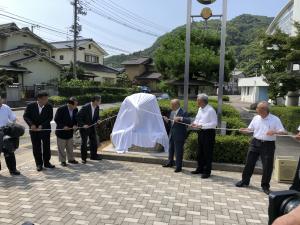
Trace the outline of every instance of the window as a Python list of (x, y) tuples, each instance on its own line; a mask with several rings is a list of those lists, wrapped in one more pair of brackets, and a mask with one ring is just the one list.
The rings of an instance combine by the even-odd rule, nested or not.
[(99, 57), (98, 56), (90, 55), (86, 54), (85, 57), (85, 62), (94, 63), (99, 63)]
[(55, 59), (55, 56), (53, 54), (52, 58)]
[(88, 47), (89, 47), (90, 50), (92, 47), (90, 43)]
[(64, 56), (62, 55), (60, 55), (59, 59), (62, 60), (64, 60)]

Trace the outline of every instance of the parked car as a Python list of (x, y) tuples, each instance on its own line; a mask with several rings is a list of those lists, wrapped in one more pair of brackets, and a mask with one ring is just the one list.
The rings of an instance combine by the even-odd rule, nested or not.
[(165, 93), (164, 93), (159, 96), (157, 98), (158, 102), (160, 100), (169, 100), (170, 98), (169, 94)]
[(141, 86), (140, 88), (140, 92), (143, 93), (151, 93), (151, 89), (149, 87), (145, 86)]

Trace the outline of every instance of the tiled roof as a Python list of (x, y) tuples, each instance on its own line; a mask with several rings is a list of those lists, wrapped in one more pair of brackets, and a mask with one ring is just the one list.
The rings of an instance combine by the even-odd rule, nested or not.
[(140, 57), (142, 58), (138, 58), (127, 60), (123, 62), (122, 61), (122, 65), (137, 65), (148, 64), (152, 63), (152, 59), (148, 57)]
[(110, 73), (117, 74), (120, 72), (112, 68), (105, 66), (101, 64), (96, 64), (92, 63), (80, 62), (81, 61), (77, 62), (77, 64), (78, 66), (83, 68), (84, 70), (95, 71)]

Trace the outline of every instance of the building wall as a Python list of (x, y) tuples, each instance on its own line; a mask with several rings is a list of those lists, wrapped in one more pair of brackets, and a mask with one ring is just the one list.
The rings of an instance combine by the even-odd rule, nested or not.
[[(54, 84), (60, 79), (60, 75), (61, 71), (60, 68), (44, 60), (40, 61), (39, 60), (35, 60), (22, 65), (32, 72), (32, 73), (24, 75), (24, 86), (33, 86), (36, 84), (46, 83), (50, 83)], [(21, 82), (21, 76), (19, 76), (19, 82)]]
[(146, 69), (144, 65), (125, 65), (125, 70), (127, 74), (129, 79), (132, 81), (134, 80), (134, 78), (140, 75), (141, 75), (146, 72)]
[[(101, 64), (103, 65), (104, 60), (104, 56), (103, 52), (99, 51), (93, 44), (85, 44), (87, 45), (80, 46), (86, 49), (76, 51), (78, 52), (77, 53), (77, 60), (83, 62), (85, 62), (85, 55), (87, 54), (91, 55), (95, 55), (99, 57), (99, 64)], [(63, 64), (70, 64), (70, 62), (73, 62), (73, 49), (69, 48), (71, 49), (62, 49), (54, 50), (52, 54), (56, 58), (52, 58), (55, 59), (58, 63)], [(60, 61), (60, 56), (63, 55), (65, 59), (61, 60)], [(91, 48), (89, 48), (89, 45), (90, 45)]]
[(24, 46), (28, 44), (33, 45), (37, 45), (42, 49), (47, 49), (48, 53), (47, 56), (51, 56), (51, 49), (46, 45), (42, 43), (37, 39), (34, 38), (30, 35), (26, 33), (15, 33), (17, 34), (12, 34), (11, 36), (7, 38), (1, 39), (2, 44), (0, 46), (2, 45), (2, 47), (1, 51), (5, 51), (10, 50), (16, 48), (20, 46)]
[(256, 103), (262, 101), (268, 101), (268, 87), (241, 87), (241, 101), (251, 103)]

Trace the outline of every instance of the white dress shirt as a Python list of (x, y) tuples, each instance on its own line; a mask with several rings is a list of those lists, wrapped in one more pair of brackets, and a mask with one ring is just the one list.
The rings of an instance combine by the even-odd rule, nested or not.
[(253, 130), (254, 133), (253, 134), (254, 138), (265, 141), (274, 141), (276, 140), (276, 136), (269, 136), (266, 134), (268, 131), (285, 132), (285, 130), (279, 118), (269, 113), (269, 114), (267, 117), (263, 118), (259, 115), (256, 115), (253, 119), (248, 127), (249, 129)]
[(93, 120), (94, 114), (96, 107), (93, 107), (93, 104), (91, 103), (92, 117)]
[(38, 107), (39, 111), (39, 114), (41, 114), (44, 107), (44, 104), (43, 106), (39, 106), (41, 105), (37, 102)]
[(12, 111), (10, 107), (5, 104), (2, 104), (1, 108), (0, 106), (0, 127), (6, 126), (8, 123), (13, 122), (16, 120), (16, 116), (14, 112)]
[(207, 105), (203, 108), (199, 108), (199, 109), (194, 122), (192, 123), (199, 126), (202, 126), (202, 129), (213, 129), (217, 127), (217, 116), (216, 112), (212, 106), (208, 105)]
[(171, 123), (173, 127), (174, 124), (174, 120), (178, 113), (180, 109), (179, 107), (176, 111), (172, 111), (170, 115)]
[(299, 125), (298, 130), (300, 133), (300, 127)]

